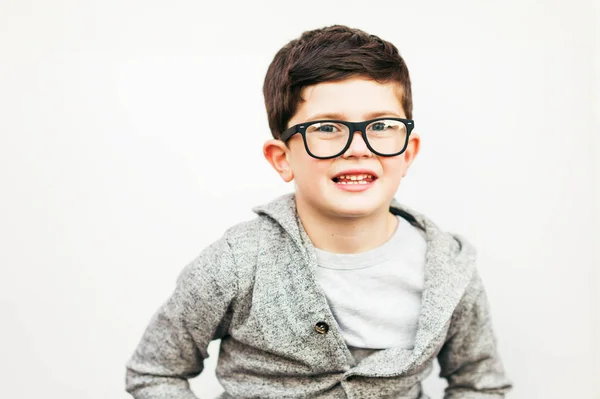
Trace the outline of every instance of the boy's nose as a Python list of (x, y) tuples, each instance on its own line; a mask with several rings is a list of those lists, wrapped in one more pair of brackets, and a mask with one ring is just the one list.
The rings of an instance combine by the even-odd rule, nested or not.
[(371, 151), (370, 151), (365, 142), (360, 131), (354, 131), (351, 144), (348, 150), (344, 154), (344, 156), (359, 156), (372, 155)]

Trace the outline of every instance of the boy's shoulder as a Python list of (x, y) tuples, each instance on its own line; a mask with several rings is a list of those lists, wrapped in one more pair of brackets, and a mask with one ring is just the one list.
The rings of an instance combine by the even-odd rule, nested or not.
[(284, 240), (286, 236), (281, 229), (281, 224), (288, 224), (286, 215), (291, 212), (289, 196), (285, 195), (266, 204), (252, 208), (257, 215), (251, 219), (241, 221), (227, 228), (221, 236), (203, 248), (193, 260), (189, 262), (181, 273), (180, 278), (193, 276), (197, 274), (211, 275), (217, 277), (233, 276), (243, 277), (244, 274), (251, 273), (252, 266), (255, 264), (260, 251), (265, 249), (265, 241), (271, 245), (276, 244), (274, 237)]

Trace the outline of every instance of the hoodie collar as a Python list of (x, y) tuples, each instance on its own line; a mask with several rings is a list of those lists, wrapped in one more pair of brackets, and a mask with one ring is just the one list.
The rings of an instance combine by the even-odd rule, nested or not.
[[(404, 366), (407, 368), (419, 361), (419, 357), (423, 355), (428, 346), (442, 330), (451, 317), (473, 275), (476, 253), (474, 248), (463, 236), (443, 231), (426, 216), (400, 203), (394, 198), (390, 205), (390, 211), (395, 214), (404, 213), (412, 216), (425, 230), (427, 247), (425, 263), (425, 280), (417, 332), (413, 349), (405, 353), (406, 349), (390, 348), (404, 353)], [(267, 216), (280, 225), (289, 235), (311, 265), (316, 265), (316, 255), (312, 242), (308, 236), (297, 213), (294, 193), (287, 193), (268, 203), (251, 209), (259, 215)], [(368, 372), (369, 366), (379, 358), (376, 353), (364, 359), (354, 372)], [(377, 364), (377, 369), (380, 374), (386, 364)], [(393, 368), (389, 373), (398, 373), (397, 368)]]

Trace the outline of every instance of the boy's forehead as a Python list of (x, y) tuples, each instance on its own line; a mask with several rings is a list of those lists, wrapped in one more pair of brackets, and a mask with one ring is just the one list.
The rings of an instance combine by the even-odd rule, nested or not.
[(301, 92), (301, 100), (295, 114), (300, 117), (316, 119), (313, 117), (329, 115), (353, 119), (362, 118), (368, 115), (379, 114), (394, 114), (401, 117), (405, 116), (401, 101), (403, 89), (398, 82), (379, 83), (371, 79), (361, 78), (352, 78), (339, 81), (325, 82), (305, 87)]

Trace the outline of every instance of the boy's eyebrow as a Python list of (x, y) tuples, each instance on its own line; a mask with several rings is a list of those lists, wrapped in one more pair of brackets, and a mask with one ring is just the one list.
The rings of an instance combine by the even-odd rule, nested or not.
[[(323, 113), (317, 114), (312, 116), (307, 119), (310, 121), (328, 119), (347, 120), (346, 114), (341, 113)], [(381, 111), (367, 114), (366, 119), (367, 120), (385, 116), (400, 117), (396, 112), (392, 111)]]

